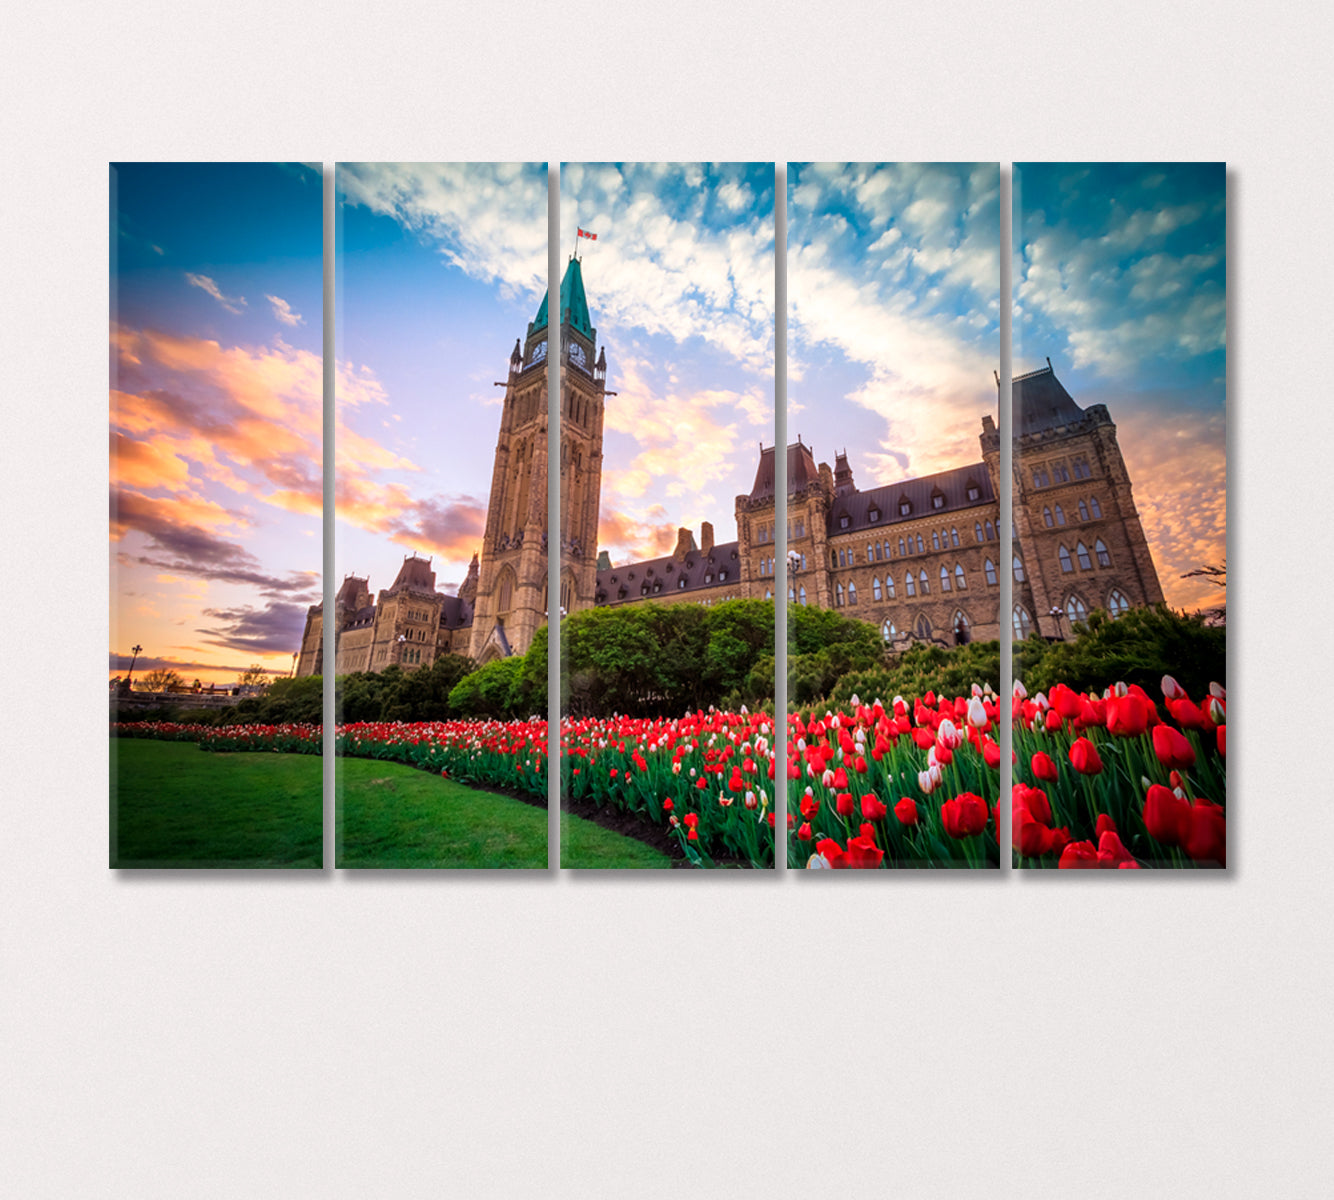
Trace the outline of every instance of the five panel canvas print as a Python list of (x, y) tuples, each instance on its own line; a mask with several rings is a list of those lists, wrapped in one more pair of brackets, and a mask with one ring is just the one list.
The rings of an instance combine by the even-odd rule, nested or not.
[[(1015, 164), (1010, 213), (996, 163), (564, 163), (556, 186), (543, 163), (341, 163), (333, 176), (334, 353), (324, 369), (322, 173), (297, 164), (116, 164), (111, 169), (111, 866), (322, 866), (323, 676), (332, 671), (336, 867), (546, 869), (549, 791), (559, 791), (562, 868), (773, 868), (780, 831), (788, 868), (997, 868), (1006, 802), (1015, 867), (1220, 867), (1226, 864), (1225, 178), (1222, 164)], [(1001, 226), (1013, 220), (1013, 391), (1002, 390)], [(559, 625), (559, 729), (547, 730), (551, 625)], [(322, 532), (334, 531), (332, 605), (323, 603)], [(331, 508), (324, 507), (325, 399), (332, 399)], [(786, 355), (776, 361), (775, 295), (786, 280)], [(776, 366), (786, 375), (786, 447), (776, 440)], [(776, 188), (785, 185), (786, 245), (775, 244)]]

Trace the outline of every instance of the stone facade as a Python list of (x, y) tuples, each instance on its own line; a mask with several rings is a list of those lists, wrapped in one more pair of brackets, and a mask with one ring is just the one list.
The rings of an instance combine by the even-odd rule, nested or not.
[[(833, 609), (876, 624), (886, 642), (992, 640), (1006, 632), (999, 615), (1001, 572), (1011, 571), (1016, 584), (1008, 628), (1017, 636), (1065, 637), (1095, 607), (1112, 614), (1163, 599), (1111, 418), (1103, 405), (1080, 408), (1062, 386), (1048, 367), (1014, 379), (1014, 523), (1010, 538), (999, 528), (1000, 433), (991, 414), (981, 417), (980, 460), (921, 478), (860, 490), (846, 451), (821, 464), (802, 439), (787, 447), (788, 602)], [(548, 297), (510, 357), (484, 539), (457, 597), (439, 593), (429, 559), (408, 555), (393, 585), (372, 599), (368, 579), (345, 577), (335, 605), (336, 673), (428, 666), (441, 654), (461, 653), (480, 662), (525, 651), (548, 614), (547, 404)], [(762, 447), (752, 489), (735, 499), (736, 540), (716, 544), (712, 523), (703, 523), (699, 540), (682, 528), (672, 554), (617, 566), (597, 550), (606, 398), (607, 359), (592, 327), (578, 258), (570, 258), (559, 295), (561, 446), (560, 613), (632, 603), (717, 603), (731, 599), (773, 599), (777, 575), (776, 450)], [(323, 608), (310, 608), (296, 674), (322, 671)]]

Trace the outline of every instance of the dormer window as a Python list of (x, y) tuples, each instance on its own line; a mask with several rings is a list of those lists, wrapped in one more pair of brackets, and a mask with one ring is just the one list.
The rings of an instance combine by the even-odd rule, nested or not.
[(684, 589), (687, 584), (687, 580), (683, 575), (678, 581), (678, 589)]
[(906, 497), (902, 497), (899, 502), (899, 510), (900, 516), (905, 517), (911, 514), (912, 510), (912, 506), (910, 501)]
[(879, 522), (881, 514), (879, 509), (873, 506), (868, 513), (868, 518), (870, 522)]
[(980, 487), (974, 481), (969, 480), (967, 486), (967, 499), (971, 502), (980, 500)]
[(841, 514), (839, 518), (839, 525), (840, 529), (845, 529), (849, 527), (850, 519), (846, 514)]
[(937, 490), (932, 494), (931, 501), (933, 509), (938, 510), (944, 508), (946, 499), (944, 493)]
[(718, 572), (719, 582), (727, 580), (727, 569), (723, 569)]

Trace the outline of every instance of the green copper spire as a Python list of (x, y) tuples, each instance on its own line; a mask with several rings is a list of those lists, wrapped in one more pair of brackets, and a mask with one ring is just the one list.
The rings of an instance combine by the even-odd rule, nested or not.
[[(560, 309), (562, 321), (591, 341), (595, 338), (583, 283), (580, 259), (571, 257), (560, 288)], [(529, 335), (549, 325), (548, 297), (545, 293), (536, 316), (529, 328)]]

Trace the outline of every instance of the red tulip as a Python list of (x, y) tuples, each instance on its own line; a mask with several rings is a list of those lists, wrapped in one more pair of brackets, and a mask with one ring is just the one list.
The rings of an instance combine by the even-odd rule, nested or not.
[(1225, 866), (1226, 859), (1225, 846), (1226, 828), (1223, 808), (1206, 799), (1196, 799), (1189, 812), (1189, 827), (1182, 840), (1182, 848), (1196, 862)]
[(1090, 776), (1099, 774), (1103, 769), (1103, 764), (1093, 743), (1088, 738), (1080, 736), (1070, 748), (1069, 757), (1071, 764), (1077, 772)]
[(988, 738), (983, 742), (983, 757), (987, 766), (992, 769), (998, 769), (1001, 761), (1001, 748), (997, 743)]
[(985, 829), (989, 816), (989, 811), (985, 801), (975, 794), (961, 793), (960, 795), (945, 802), (941, 807), (941, 817), (946, 833), (953, 838), (960, 839), (980, 833)]
[(836, 795), (835, 804), (837, 813), (842, 817), (851, 817), (854, 812), (854, 803), (853, 798), (850, 793), (840, 793)]
[(662, 810), (665, 812), (671, 812), (674, 807), (674, 801), (670, 798), (665, 798), (662, 804)]
[(1041, 789), (1027, 787), (1021, 783), (1013, 785), (1012, 794), (1012, 810), (1016, 812), (1021, 809), (1025, 810), (1038, 822), (1048, 827), (1052, 825), (1053, 816), (1048, 797)]
[(682, 819), (684, 825), (692, 831), (696, 829), (698, 823), (699, 817), (697, 813), (687, 813)]
[(1056, 782), (1059, 778), (1059, 771), (1055, 762), (1047, 753), (1039, 751), (1032, 756), (1031, 765), (1034, 776), (1038, 779), (1049, 782)]
[(864, 818), (869, 821), (877, 820), (886, 817), (887, 807), (873, 794), (867, 794), (861, 798), (861, 810)]
[(1081, 696), (1065, 685), (1058, 683), (1051, 688), (1048, 694), (1048, 698), (1053, 710), (1059, 713), (1062, 718), (1073, 719), (1079, 716), (1081, 709)]
[(1161, 785), (1150, 785), (1143, 810), (1143, 817), (1147, 831), (1154, 840), (1166, 846), (1180, 845), (1181, 836), (1189, 830), (1189, 805), (1170, 789)]
[(812, 836), (811, 828), (809, 822), (803, 822), (797, 831), (797, 838), (802, 841), (810, 841)]
[(918, 820), (918, 812), (915, 800), (907, 796), (898, 801), (894, 807), (896, 818), (904, 825), (915, 825)]
[(1118, 833), (1117, 828), (1112, 818), (1107, 814), (1103, 813), (1098, 815), (1095, 826), (1095, 831), (1099, 839), (1105, 832)]
[(1098, 859), (1098, 852), (1091, 842), (1087, 841), (1069, 843), (1062, 852), (1058, 864), (1059, 869), (1095, 869), (1099, 866)]
[(846, 866), (844, 860), (845, 856), (843, 850), (835, 840), (826, 838), (819, 840), (816, 844), (816, 850), (829, 864), (831, 868), (840, 869)]
[(1129, 853), (1114, 830), (1110, 830), (1100, 833), (1097, 857), (1099, 867), (1110, 869), (1115, 869), (1126, 863), (1134, 862), (1134, 856)]
[(1226, 757), (1226, 725), (1219, 725), (1216, 732), (1216, 736), (1217, 748), (1220, 755)]
[(884, 852), (875, 846), (873, 827), (868, 824), (862, 824), (860, 836), (849, 839), (845, 856), (845, 867), (852, 869), (874, 869), (879, 867), (884, 857)]
[(820, 801), (816, 799), (810, 794), (804, 794), (800, 802), (800, 811), (803, 818), (809, 819), (818, 814), (820, 807)]
[(1193, 767), (1195, 763), (1195, 751), (1183, 734), (1170, 726), (1161, 724), (1153, 728), (1152, 739), (1155, 753), (1162, 765), (1168, 769)]
[(1105, 706), (1107, 730), (1117, 736), (1134, 737), (1142, 735), (1149, 725), (1150, 711), (1146, 701), (1134, 693), (1129, 693), (1124, 696), (1114, 696), (1107, 701)]

